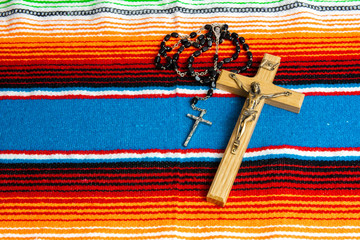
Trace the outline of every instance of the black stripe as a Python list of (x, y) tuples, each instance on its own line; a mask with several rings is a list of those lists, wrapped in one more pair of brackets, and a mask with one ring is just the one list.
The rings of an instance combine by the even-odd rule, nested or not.
[[(178, 179), (174, 177), (173, 181), (163, 182), (164, 181), (147, 182), (145, 177), (143, 181), (137, 182), (101, 182), (103, 183), (89, 181), (83, 182), (71, 183), (73, 182), (54, 182), (46, 183), (42, 182), (32, 183), (23, 182), (19, 183), (10, 182), (0, 183), (0, 187), (14, 187), (27, 186), (31, 187), (44, 186), (50, 187), (55, 186), (162, 186), (173, 185), (177, 186), (192, 185), (196, 186), (203, 185), (210, 185), (212, 179), (209, 178), (205, 181), (199, 181), (195, 182), (191, 181), (178, 181)], [(240, 181), (235, 181), (234, 185), (243, 186), (244, 184), (248, 185), (259, 184), (271, 184), (288, 183), (304, 185), (319, 185), (319, 188), (323, 188), (320, 186), (323, 184), (331, 184), (335, 189), (337, 184), (360, 184), (360, 179), (350, 181), (345, 179), (336, 181), (335, 180), (321, 181), (317, 180), (311, 181), (305, 180), (297, 181), (299, 180), (286, 179), (278, 180), (274, 179), (268, 180), (252, 181), (251, 178), (247, 179), (247, 177), (242, 177)], [(85, 177), (84, 180), (88, 180)]]
[[(93, 83), (94, 79), (83, 78), (79, 79), (65, 79), (68, 81), (78, 81), (74, 83), (66, 82), (64, 78), (61, 79), (62, 83), (30, 83), (35, 80), (27, 81), (22, 79), (19, 81), (15, 81), (0, 85), (0, 89), (15, 88), (55, 88), (78, 87), (98, 88), (111, 87), (165, 87), (188, 86), (204, 86), (190, 79), (187, 81), (181, 81), (176, 77), (172, 78), (146, 78), (150, 82), (142, 82), (140, 83), (133, 79), (126, 79), (126, 81), (132, 80), (132, 83), (114, 82), (112, 81), (117, 80), (122, 80), (115, 78), (105, 78), (98, 81), (111, 82), (109, 83)], [(345, 74), (339, 77), (338, 75), (339, 80), (332, 79), (333, 76), (329, 76), (324, 80), (317, 80), (318, 76), (310, 80), (294, 80), (284, 77), (278, 77), (273, 83), (279, 86), (297, 86), (306, 85), (319, 84), (329, 85), (344, 84), (355, 84), (360, 83), (360, 74), (357, 76), (354, 75), (354, 79), (345, 79), (349, 75)], [(155, 79), (157, 81), (171, 81), (169, 82), (151, 82)], [(45, 79), (51, 81), (56, 81), (56, 79)], [(81, 81), (87, 81), (90, 83), (84, 83)], [(16, 82), (22, 83), (24, 84), (16, 84)], [(40, 82), (42, 80), (36, 80)]]
[[(38, 164), (32, 163), (0, 164), (1, 173), (14, 175), (19, 174), (25, 174), (31, 176), (31, 174), (74, 174), (78, 173), (85, 174), (125, 174), (142, 173), (146, 174), (157, 173), (209, 173), (214, 174), (218, 166), (219, 162), (215, 161), (213, 162), (186, 162), (182, 163), (172, 162), (141, 162), (97, 163), (60, 163)], [(346, 171), (355, 173), (360, 172), (360, 161), (317, 161), (299, 160), (287, 158), (277, 158), (272, 159), (253, 161), (246, 161), (242, 163), (239, 173), (257, 172), (274, 170), (299, 171), (313, 173), (328, 173), (339, 172)], [(273, 169), (275, 164), (277, 169)]]
[[(107, 176), (99, 176), (94, 171), (91, 175), (72, 177), (56, 176), (32, 177), (31, 175), (27, 177), (17, 177), (15, 173), (10, 177), (3, 177), (0, 173), (0, 180), (6, 181), (7, 180), (16, 181), (14, 180), (23, 181), (29, 181), (46, 180), (50, 181), (55, 180), (117, 180), (129, 180), (134, 181), (141, 180), (145, 181), (150, 180), (155, 180), (159, 179), (162, 180), (169, 179), (167, 180), (175, 179), (180, 180), (184, 179), (193, 178), (199, 180), (212, 180), (214, 176), (215, 171), (210, 170), (208, 171), (177, 171), (175, 172), (181, 175), (160, 176), (153, 175), (140, 176), (138, 177), (132, 176), (128, 176), (129, 172), (125, 172), (115, 174), (111, 173)], [(308, 174), (284, 173), (276, 173), (276, 169), (274, 173), (262, 173), (261, 177), (267, 178), (276, 177), (296, 177), (300, 178), (321, 179), (344, 179), (340, 181), (326, 181), (327, 183), (331, 183), (356, 182), (360, 183), (360, 169), (359, 171), (359, 175), (349, 174), (337, 174), (321, 175), (317, 175), (315, 171)], [(243, 171), (238, 174), (242, 179), (257, 178), (257, 175), (246, 176), (242, 175)], [(193, 176), (194, 172), (196, 174), (208, 174), (211, 176)], [(160, 173), (175, 173), (172, 171), (164, 171)], [(142, 174), (142, 171), (139, 171), (138, 174)], [(284, 171), (284, 168), (278, 171)], [(304, 182), (310, 182), (308, 179)], [(352, 178), (354, 180), (347, 181)], [(321, 184), (325, 182), (321, 180)]]
[[(90, 189), (82, 190), (83, 189), (65, 190), (52, 189), (50, 190), (28, 189), (20, 190), (0, 190), (0, 192), (6, 193), (25, 192), (64, 192), (62, 193), (71, 192), (152, 192), (167, 191), (190, 192), (201, 192), (206, 189), (192, 188), (188, 188), (184, 189), (178, 188), (151, 189), (138, 189), (134, 188), (122, 190), (116, 189), (110, 190), (105, 188), (105, 189), (94, 190)], [(319, 187), (319, 188), (292, 187), (286, 186), (280, 186), (278, 187), (273, 186), (269, 187), (253, 187), (250, 189), (241, 189), (237, 188), (232, 190), (233, 192), (238, 191), (243, 191), (266, 190), (270, 190), (279, 189), (283, 190), (287, 189), (294, 190), (300, 190), (309, 191), (313, 190), (320, 191), (343, 190), (348, 190), (353, 191), (360, 190), (360, 187), (343, 187), (323, 188)]]

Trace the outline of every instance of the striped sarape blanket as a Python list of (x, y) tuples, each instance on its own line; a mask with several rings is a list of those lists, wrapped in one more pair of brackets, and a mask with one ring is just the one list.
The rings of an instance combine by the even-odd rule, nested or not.
[[(360, 239), (360, 0), (298, 0), (251, 1), (235, 0), (222, 1), (172, 0), (5, 0), (0, 3), (0, 239), (294, 239)], [(296, 114), (267, 105), (263, 109), (226, 206), (222, 208), (207, 202), (206, 195), (245, 99), (215, 88), (213, 98), (197, 104), (207, 109), (206, 119), (213, 122), (212, 126), (200, 124), (187, 148), (182, 146), (194, 122), (186, 114), (198, 114), (189, 107), (193, 96), (205, 96), (208, 88), (187, 75), (181, 78), (172, 70), (155, 69), (154, 61), (165, 35), (174, 32), (187, 34), (211, 23), (228, 24), (230, 30), (245, 38), (253, 55), (253, 66), (242, 75), (254, 76), (265, 53), (281, 57), (281, 64), (273, 84), (306, 94), (301, 112)], [(195, 59), (194, 70), (204, 69), (211, 65), (214, 48)], [(242, 50), (238, 59), (224, 65), (222, 69), (235, 70), (246, 63), (246, 54)], [(234, 46), (226, 40), (219, 48), (219, 59), (229, 58), (234, 51)], [(182, 53), (179, 62), (181, 69), (194, 48), (189, 48)]]

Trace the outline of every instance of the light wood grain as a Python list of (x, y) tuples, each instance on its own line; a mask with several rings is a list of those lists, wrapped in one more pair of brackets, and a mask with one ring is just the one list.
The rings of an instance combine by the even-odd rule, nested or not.
[[(236, 138), (238, 126), (240, 122), (241, 115), (240, 116), (236, 124), (221, 161), (211, 186), (207, 195), (207, 201), (221, 206), (225, 206), (243, 158), (249, 143), (259, 117), (262, 109), (265, 103), (297, 113), (299, 112), (305, 95), (297, 92), (291, 91), (292, 95), (285, 97), (279, 97), (262, 101), (257, 105), (255, 109), (258, 113), (254, 121), (248, 122), (246, 126), (246, 130), (240, 140), (240, 145), (236, 153), (232, 154), (231, 152), (235, 138)], [(242, 76), (237, 74), (236, 77), (244, 84), (246, 88), (250, 88), (250, 84), (255, 81), (259, 82), (263, 94), (270, 94), (288, 91), (289, 90), (276, 86), (272, 83), (274, 79), (280, 63), (280, 58), (269, 54), (265, 54), (264, 59), (267, 59), (275, 63), (279, 63), (275, 69), (271, 71), (266, 69), (260, 68), (256, 76), (252, 78)], [(229, 77), (230, 72), (223, 70), (218, 80), (217, 87), (221, 89), (238, 95), (247, 97), (248, 93), (240, 89), (237, 85), (234, 80)], [(244, 111), (243, 107), (241, 114)]]

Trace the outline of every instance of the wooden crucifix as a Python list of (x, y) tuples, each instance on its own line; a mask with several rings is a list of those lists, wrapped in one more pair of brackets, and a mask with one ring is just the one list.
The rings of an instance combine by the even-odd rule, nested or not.
[(304, 94), (282, 88), (273, 84), (273, 81), (280, 63), (280, 57), (274, 56), (269, 54), (265, 54), (258, 71), (255, 77), (251, 78), (236, 74), (223, 70), (218, 79), (217, 84), (217, 88), (242, 96), (247, 97), (245, 103), (226, 148), (224, 154), (207, 195), (207, 201), (221, 206), (225, 206), (228, 197), (241, 164), (243, 156), (246, 150), (264, 104), (266, 103), (273, 106), (285, 109), (292, 112), (299, 113), (304, 98)]

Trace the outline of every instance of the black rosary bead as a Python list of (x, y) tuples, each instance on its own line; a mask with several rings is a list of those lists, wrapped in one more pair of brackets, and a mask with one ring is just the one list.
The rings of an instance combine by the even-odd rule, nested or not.
[(233, 43), (235, 46), (239, 46), (239, 42), (238, 38), (233, 38)]
[(175, 32), (171, 33), (171, 36), (174, 38), (178, 38), (179, 36), (179, 34)]
[(207, 44), (208, 47), (212, 47), (212, 43), (213, 45), (212, 40), (213, 39), (208, 39)]
[[(210, 85), (212, 88), (216, 88), (216, 82), (214, 78), (214, 81), (211, 82)], [(210, 95), (210, 97), (211, 97), (211, 96)]]
[(155, 59), (155, 64), (156, 64), (160, 63), (161, 59), (160, 56), (156, 56)]
[(188, 39), (184, 38), (180, 40), (182, 41), (181, 42), (184, 46), (185, 44), (185, 43), (189, 42)]
[(236, 46), (236, 53), (240, 53), (241, 48), (239, 47), (241, 46)]
[(239, 54), (237, 53), (235, 53), (232, 55), (232, 59), (235, 60), (238, 58)]
[(205, 29), (209, 31), (212, 30), (212, 26), (210, 24), (206, 24), (205, 27)]
[(178, 65), (176, 60), (173, 60), (173, 66), (174, 70), (178, 69)]
[(248, 59), (252, 61), (253, 60), (253, 56), (252, 52), (248, 51), (247, 54)]
[(166, 58), (167, 64), (165, 66), (166, 69), (171, 69), (172, 64), (173, 66), (173, 61), (171, 57), (167, 56)]
[(201, 45), (197, 42), (193, 42), (193, 46), (196, 48), (199, 48), (200, 46)]
[(190, 38), (194, 38), (198, 35), (197, 34), (196, 32), (192, 32), (191, 34), (190, 32)]
[(184, 51), (185, 47), (186, 46), (182, 46), (178, 49), (178, 53), (182, 53)]
[(175, 53), (173, 56), (173, 60), (178, 60), (179, 58), (179, 53)]
[(233, 38), (237, 38), (236, 39), (238, 38), (238, 34), (234, 32), (234, 33), (231, 34), (232, 39)]
[(194, 56), (190, 56), (188, 59), (188, 63), (193, 63), (194, 61)]
[(194, 71), (193, 67), (189, 67), (188, 70), (190, 75), (193, 76), (195, 75), (195, 71)]
[(213, 94), (213, 89), (209, 89), (207, 93), (207, 96), (211, 97)]
[(221, 32), (220, 37), (220, 39), (224, 39), (226, 35), (226, 31), (222, 31), (224, 32)]
[(198, 99), (199, 98), (196, 97), (192, 98), (191, 103), (192, 105), (196, 105), (198, 103)]
[(217, 65), (218, 69), (222, 68), (223, 64), (223, 61), (221, 61), (217, 63)]
[(225, 37), (225, 39), (230, 39), (231, 37), (230, 32), (226, 32)]
[(252, 64), (252, 61), (250, 59), (248, 62), (247, 60), (246, 67), (249, 68), (250, 68)]
[(194, 52), (193, 55), (195, 57), (196, 57), (200, 56), (201, 52), (202, 51), (198, 50)]
[(191, 45), (191, 42), (187, 42), (183, 45), (187, 48), (191, 47), (192, 43)]
[(248, 68), (247, 66), (244, 66), (240, 68), (239, 73), (241, 73), (245, 72)]
[(209, 77), (204, 77), (203, 82), (206, 84), (210, 83), (211, 81)]
[(166, 48), (164, 47), (159, 50), (160, 55), (165, 56), (166, 54)]
[(164, 37), (164, 41), (168, 41), (171, 37), (171, 36), (172, 35), (168, 34)]
[(230, 63), (231, 62), (231, 58), (226, 58), (222, 61), (225, 63)]
[(205, 46), (200, 50), (203, 52), (204, 52), (208, 51), (209, 47)]
[(217, 62), (218, 60), (218, 54), (214, 54), (214, 59), (213, 57), (214, 62)]
[(204, 37), (201, 41), (200, 39), (200, 42), (199, 42), (201, 46), (205, 44), (206, 41)]
[(199, 41), (200, 41), (205, 38), (204, 35), (200, 35), (197, 39)]
[(244, 44), (245, 43), (245, 39), (242, 37), (240, 37), (239, 40), (241, 44)]
[(168, 46), (165, 47), (166, 52), (168, 52), (172, 51), (172, 48)]
[(227, 24), (223, 24), (222, 26), (222, 30), (227, 31), (228, 29), (228, 25)]
[(243, 44), (243, 48), (246, 52), (247, 50), (248, 52), (249, 48), (248, 44)]
[(164, 48), (165, 46), (165, 42), (163, 40), (160, 45), (161, 48)]
[(213, 32), (211, 31), (208, 32), (204, 35), (209, 38), (212, 38), (213, 34)]

